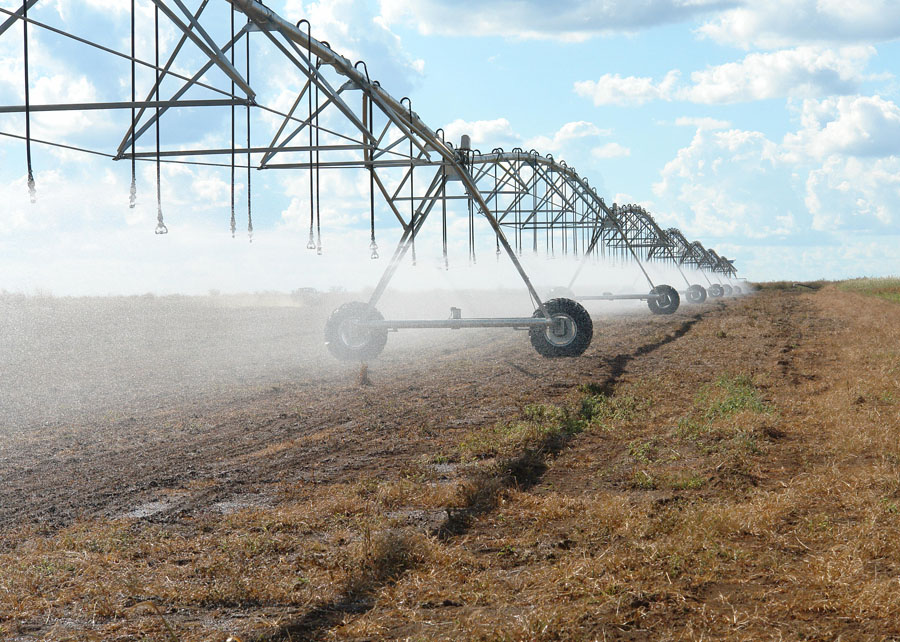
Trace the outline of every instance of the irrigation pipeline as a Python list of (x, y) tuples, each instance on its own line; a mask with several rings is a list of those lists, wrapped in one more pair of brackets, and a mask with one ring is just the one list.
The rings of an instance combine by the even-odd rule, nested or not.
[[(516, 270), (541, 315), (550, 319), (550, 312), (519, 260), (528, 251), (544, 256), (569, 255), (581, 259), (568, 287), (570, 291), (593, 257), (636, 263), (647, 282), (648, 292), (625, 296), (646, 299), (651, 307), (675, 293), (672, 287), (654, 282), (652, 264), (675, 266), (688, 290), (702, 286), (690, 283), (684, 269), (701, 272), (709, 285), (725, 284), (736, 276), (733, 262), (673, 229), (663, 230), (646, 210), (636, 205), (608, 205), (572, 166), (536, 151), (493, 149), (489, 154), (470, 147), (466, 136), (458, 148), (422, 121), (409, 98), (396, 99), (371, 77), (363, 61), (355, 64), (312, 36), (312, 27), (306, 19), (293, 24), (256, 0), (197, 0), (194, 12), (181, 0), (154, 0), (153, 62), (142, 61), (136, 53), (135, 1), (131, 1), (131, 52), (125, 54), (63, 28), (35, 20), (28, 12), (38, 0), (25, 0), (17, 11), (0, 9), (9, 18), (0, 25), (0, 39), (20, 20), (24, 28), (25, 104), (0, 106), (0, 113), (24, 113), (28, 186), (33, 189), (31, 143), (46, 143), (108, 156), (131, 162), (130, 206), (136, 200), (137, 160), (156, 163), (157, 233), (164, 233), (162, 163), (230, 168), (231, 191), (230, 230), (235, 232), (235, 192), (238, 168), (246, 168), (247, 232), (253, 240), (251, 169), (308, 171), (309, 227), (308, 249), (323, 253), (322, 170), (365, 170), (369, 189), (369, 249), (372, 259), (380, 259), (376, 233), (384, 211), (391, 225), (400, 227), (400, 237), (368, 304), (373, 308), (408, 255), (415, 264), (417, 236), (431, 216), (440, 219), (443, 264), (449, 266), (448, 209), (456, 205), (468, 213), (469, 262), (476, 261), (476, 217), (486, 219), (498, 259), (506, 256)], [(131, 99), (123, 101), (35, 105), (30, 101), (28, 51), (30, 27), (71, 40), (131, 64)], [(109, 110), (132, 115), (115, 151), (33, 139), (29, 120), (34, 112)], [(230, 146), (189, 146), (178, 141), (174, 125), (163, 138), (162, 123), (183, 111), (224, 107), (230, 108), (231, 128)], [(287, 112), (264, 104), (254, 87), (259, 78), (272, 73), (271, 60), (279, 56), (301, 85), (295, 101)], [(251, 126), (253, 112), (282, 119), (273, 138), (260, 140), (266, 129)], [(155, 81), (143, 100), (138, 100), (137, 67), (153, 70)], [(159, 31), (162, 20), (178, 37), (163, 63)], [(246, 108), (245, 146), (237, 147), (236, 107)], [(265, 67), (255, 71), (250, 55), (266, 47)], [(245, 65), (238, 70), (235, 53), (242, 39)], [(236, 30), (235, 15), (244, 15), (247, 24)], [(156, 138), (148, 146), (143, 137), (152, 127)], [(21, 137), (17, 132), (1, 132), (4, 136)], [(238, 166), (239, 154), (247, 160)]]

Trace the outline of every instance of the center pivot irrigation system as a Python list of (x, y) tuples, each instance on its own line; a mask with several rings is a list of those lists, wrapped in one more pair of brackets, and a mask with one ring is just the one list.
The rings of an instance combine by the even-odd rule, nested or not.
[[(680, 306), (679, 290), (653, 280), (648, 269), (654, 262), (674, 266), (684, 282), (681, 293), (692, 303), (740, 292), (732, 262), (697, 242), (689, 243), (677, 229), (662, 230), (647, 211), (635, 205), (607, 205), (585, 178), (564, 162), (535, 151), (493, 149), (489, 154), (472, 148), (466, 135), (457, 147), (423, 123), (407, 97), (397, 100), (370, 77), (364, 62), (353, 63), (313, 37), (308, 21), (290, 22), (255, 0), (141, 0), (137, 9), (153, 10), (153, 62), (136, 56), (138, 17), (135, 0), (131, 0), (130, 53), (35, 18), (37, 0), (23, 0), (18, 7), (0, 8), (0, 40), (21, 35), (25, 104), (0, 106), (0, 114), (24, 114), (24, 132), (0, 132), (25, 142), (28, 188), (34, 201), (37, 189), (32, 166), (32, 144), (48, 145), (131, 163), (131, 207), (135, 207), (137, 162), (156, 164), (157, 234), (166, 234), (160, 169), (164, 162), (230, 168), (232, 193), (231, 230), (235, 233), (235, 184), (237, 172), (246, 170), (248, 232), (252, 233), (251, 169), (287, 169), (308, 173), (309, 249), (322, 253), (321, 172), (328, 169), (355, 169), (368, 175), (370, 254), (377, 260), (376, 200), (382, 201), (399, 224), (402, 234), (368, 302), (349, 302), (333, 312), (325, 326), (325, 342), (336, 357), (349, 360), (371, 359), (383, 350), (389, 332), (407, 328), (445, 328), (506, 327), (528, 330), (533, 347), (545, 357), (578, 356), (589, 346), (593, 331), (591, 318), (579, 300), (644, 299), (653, 313), (670, 314)], [(475, 258), (476, 217), (488, 222), (498, 257), (506, 254), (537, 308), (531, 317), (463, 318), (459, 308), (451, 308), (450, 319), (385, 320), (375, 307), (407, 256), (415, 263), (417, 237), (428, 219), (440, 219), (443, 262), (448, 265), (448, 207), (467, 207), (470, 260)], [(30, 99), (29, 34), (36, 29), (130, 64), (130, 100), (35, 104)], [(83, 112), (108, 109), (130, 117), (117, 147), (100, 150), (32, 137), (31, 118), (37, 112)], [(187, 110), (230, 110), (230, 144), (183, 143), (163, 150), (159, 136), (162, 123)], [(290, 108), (277, 109), (259, 102), (257, 73), (251, 83), (251, 34), (256, 48), (265, 47), (266, 65), (277, 57), (288, 63), (299, 90)], [(575, 292), (578, 277), (602, 259), (623, 259), (638, 265), (649, 290), (633, 294)], [(519, 258), (527, 250), (546, 257), (562, 254), (581, 258), (568, 284), (553, 288), (545, 299), (534, 286)], [(259, 126), (251, 137), (251, 112), (255, 110), (277, 122), (274, 135)], [(685, 271), (702, 274), (707, 286), (691, 283)], [(170, 37), (163, 56), (160, 22)]]

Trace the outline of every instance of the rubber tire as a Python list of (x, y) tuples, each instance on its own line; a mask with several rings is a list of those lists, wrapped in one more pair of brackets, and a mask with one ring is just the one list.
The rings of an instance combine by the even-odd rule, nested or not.
[(332, 312), (325, 325), (325, 343), (332, 355), (343, 361), (365, 361), (377, 357), (383, 350), (386, 344), (388, 333), (386, 329), (368, 329), (358, 330), (356, 336), (350, 337), (351, 329), (348, 324), (353, 321), (368, 321), (383, 320), (382, 315), (373, 307), (366, 303), (360, 302), (347, 302)]
[(735, 296), (738, 296), (742, 294), (742, 289), (738, 286), (733, 286), (733, 292)]
[(700, 304), (706, 301), (707, 297), (707, 290), (697, 283), (688, 287), (686, 294), (687, 301), (693, 304)]
[[(573, 336), (563, 344), (552, 342), (550, 338), (551, 327), (534, 327), (530, 329), (529, 334), (532, 345), (541, 356), (548, 358), (577, 357), (584, 353), (591, 342), (593, 334), (593, 324), (589, 314), (582, 305), (575, 301), (567, 298), (558, 298), (545, 301), (545, 306), (552, 318), (565, 317), (567, 321), (573, 327)], [(540, 318), (544, 316), (540, 308), (533, 313), (533, 318)]]
[(709, 296), (716, 298), (722, 297), (724, 294), (724, 290), (720, 284), (712, 284), (708, 290)]
[(574, 300), (575, 298), (575, 294), (570, 288), (563, 286), (556, 286), (551, 288), (547, 294), (546, 298), (549, 299), (560, 298), (564, 298)]
[(723, 286), (725, 296), (728, 297), (732, 296), (733, 292), (733, 287), (727, 284)]
[(650, 293), (652, 295), (661, 295), (665, 298), (660, 299), (654, 298), (648, 299), (648, 306), (652, 313), (664, 315), (673, 314), (678, 308), (680, 304), (680, 298), (678, 292), (673, 287), (663, 284), (653, 288)]

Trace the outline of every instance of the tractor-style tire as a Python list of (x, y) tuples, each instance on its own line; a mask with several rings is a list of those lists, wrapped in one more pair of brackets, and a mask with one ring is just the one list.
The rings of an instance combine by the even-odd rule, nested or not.
[[(529, 332), (531, 344), (540, 355), (547, 358), (576, 357), (584, 353), (591, 341), (593, 333), (593, 324), (590, 316), (583, 306), (573, 300), (565, 298), (558, 298), (545, 301), (545, 306), (555, 324), (545, 327), (532, 327)], [(537, 318), (545, 316), (540, 308), (534, 312), (533, 317)]]
[(732, 296), (733, 292), (733, 290), (732, 286), (726, 284), (723, 286), (724, 292), (724, 296), (728, 297)]
[(702, 304), (707, 298), (707, 290), (697, 283), (689, 286), (686, 292), (687, 301), (693, 304)]
[(331, 314), (325, 325), (325, 343), (329, 350), (337, 359), (345, 361), (365, 361), (377, 357), (383, 350), (386, 344), (388, 334), (387, 329), (378, 329), (359, 327), (358, 322), (383, 320), (382, 316), (374, 307), (362, 302), (350, 302), (342, 305)]
[(740, 286), (733, 286), (733, 292), (735, 296), (739, 296), (742, 294), (742, 290)]
[(680, 298), (678, 293), (673, 287), (664, 284), (654, 287), (649, 294), (656, 296), (647, 300), (648, 306), (652, 313), (664, 315), (673, 314), (678, 308), (680, 304)]
[(719, 298), (724, 295), (724, 291), (723, 287), (719, 284), (712, 284), (708, 289), (709, 295), (714, 298)]

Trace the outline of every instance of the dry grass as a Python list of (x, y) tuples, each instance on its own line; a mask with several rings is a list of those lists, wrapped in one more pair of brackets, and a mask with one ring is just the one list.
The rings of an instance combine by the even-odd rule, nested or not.
[(161, 524), (124, 520), (83, 523), (53, 534), (31, 527), (0, 534), (0, 639), (97, 640), (223, 640), (378, 639), (567, 640), (610, 639), (893, 639), (900, 631), (900, 307), (828, 285), (817, 292), (773, 288), (707, 316), (681, 337), (649, 353), (636, 337), (635, 355), (613, 379), (583, 382), (563, 405), (535, 404), (511, 421), (473, 428), (461, 437), (455, 450), (435, 452), (394, 480), (362, 479), (346, 483), (281, 485), (273, 507)]
[(803, 282), (789, 281), (782, 281), (762, 282), (753, 284), (756, 289), (760, 291), (775, 290), (797, 290), (816, 291), (834, 282), (823, 280), (816, 281), (807, 281)]

